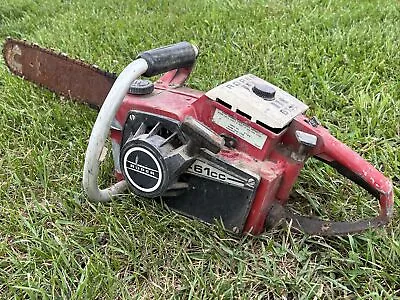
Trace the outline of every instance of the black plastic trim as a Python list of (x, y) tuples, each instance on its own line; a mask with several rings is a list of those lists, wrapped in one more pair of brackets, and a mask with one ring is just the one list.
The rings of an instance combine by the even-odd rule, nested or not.
[(148, 69), (144, 75), (148, 77), (164, 73), (168, 71), (180, 68), (192, 66), (195, 62), (196, 58), (196, 52), (194, 46), (187, 42), (181, 42), (179, 43), (170, 45), (146, 51), (139, 54), (137, 58), (142, 58), (146, 61), (148, 65)]

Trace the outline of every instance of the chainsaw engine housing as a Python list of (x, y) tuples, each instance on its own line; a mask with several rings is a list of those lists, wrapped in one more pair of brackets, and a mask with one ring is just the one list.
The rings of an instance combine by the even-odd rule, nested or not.
[[(228, 229), (237, 232), (249, 231), (256, 233), (263, 231), (266, 216), (273, 202), (279, 197), (283, 203), (286, 200), (296, 176), (304, 161), (291, 159), (291, 154), (299, 149), (279, 148), (293, 119), (307, 109), (306, 105), (273, 85), (253, 75), (246, 75), (218, 87), (206, 93), (183, 87), (171, 87), (168, 82), (168, 73), (156, 83), (153, 91), (147, 95), (127, 94), (113, 122), (112, 137), (116, 169), (119, 179), (125, 178), (135, 194), (149, 198), (159, 197), (170, 207), (186, 215), (194, 217), (209, 223), (220, 222)], [(210, 132), (204, 134), (209, 140), (223, 138), (223, 145), (216, 150), (197, 140), (193, 142), (193, 135), (182, 129), (188, 116)], [(290, 165), (289, 176), (283, 175)], [(191, 140), (197, 147), (190, 146)]]
[(134, 193), (150, 198), (160, 199), (171, 208), (183, 214), (209, 223), (220, 222), (229, 230), (236, 232), (249, 232), (256, 234), (263, 232), (266, 224), (275, 224), (282, 215), (282, 207), (286, 204), (293, 186), (306, 160), (313, 156), (334, 167), (341, 173), (380, 199), (381, 214), (374, 219), (352, 223), (346, 222), (328, 222), (289, 215), (306, 232), (324, 234), (345, 234), (384, 224), (392, 214), (393, 193), (390, 181), (354, 152), (334, 138), (315, 118), (309, 119), (303, 115), (308, 106), (274, 85), (251, 74), (245, 75), (225, 83), (205, 93), (181, 86), (191, 72), (191, 68), (169, 71), (156, 82), (153, 90), (147, 94), (139, 93), (127, 93), (114, 119), (111, 133), (117, 178), (126, 180)]

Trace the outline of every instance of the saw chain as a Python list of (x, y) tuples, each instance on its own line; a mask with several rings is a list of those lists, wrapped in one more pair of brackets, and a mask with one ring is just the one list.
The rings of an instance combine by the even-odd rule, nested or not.
[(99, 109), (103, 103), (109, 91), (117, 78), (116, 74), (105, 71), (94, 65), (89, 64), (81, 60), (68, 57), (65, 53), (57, 52), (52, 49), (43, 48), (34, 43), (30, 43), (24, 40), (18, 40), (11, 38), (7, 38), (4, 43), (3, 52), (4, 60), (10, 71), (16, 75), (47, 89), (59, 95), (87, 104), (91, 107)]

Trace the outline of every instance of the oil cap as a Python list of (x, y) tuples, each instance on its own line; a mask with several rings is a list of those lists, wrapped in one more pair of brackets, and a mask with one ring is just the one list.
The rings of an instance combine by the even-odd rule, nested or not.
[(138, 95), (144, 95), (152, 93), (154, 90), (154, 84), (150, 80), (146, 80), (139, 79), (135, 80), (134, 80), (129, 88), (128, 92), (129, 94)]
[(268, 101), (274, 100), (275, 95), (276, 91), (272, 86), (262, 83), (257, 83), (253, 86), (252, 90), (256, 95), (264, 99), (265, 100), (270, 100)]

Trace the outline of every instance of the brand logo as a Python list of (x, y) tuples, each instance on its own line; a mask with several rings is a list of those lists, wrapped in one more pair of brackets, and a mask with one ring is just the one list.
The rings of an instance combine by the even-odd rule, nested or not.
[(138, 163), (139, 157), (137, 154), (135, 157), (135, 159), (133, 162), (128, 160), (127, 161), (129, 165), (128, 168), (129, 169), (133, 170), (147, 176), (154, 178), (158, 178), (159, 174), (158, 170), (152, 169), (147, 166), (143, 165)]
[(124, 172), (126, 176), (129, 183), (135, 188), (142, 192), (149, 193), (156, 191), (160, 187), (162, 180), (162, 173), (161, 166), (159, 162), (156, 158), (153, 153), (146, 149), (141, 147), (133, 147), (124, 154), (123, 161)]

